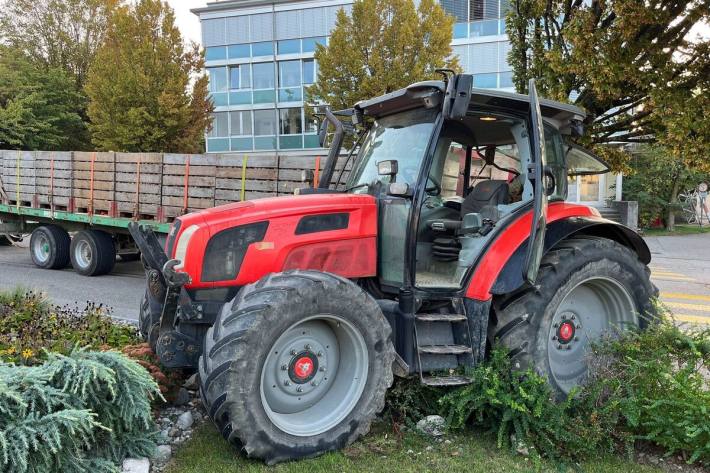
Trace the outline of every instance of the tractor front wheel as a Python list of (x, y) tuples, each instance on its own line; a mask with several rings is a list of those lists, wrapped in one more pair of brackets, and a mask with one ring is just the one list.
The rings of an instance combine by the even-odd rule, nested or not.
[(609, 239), (592, 237), (579, 237), (561, 242), (543, 258), (536, 283), (517, 292), (494, 300), (494, 317), (489, 327), (489, 338), (509, 349), (515, 370), (531, 368), (548, 379), (558, 398), (563, 398), (576, 386), (582, 383), (588, 374), (589, 345), (604, 335), (619, 330), (643, 328), (652, 312), (651, 298), (658, 292), (649, 279), (650, 271), (631, 250)]
[(384, 405), (385, 393), (392, 382), (392, 365), (394, 354), (389, 325), (374, 299), (351, 281), (331, 274), (313, 271), (294, 271), (268, 275), (256, 283), (244, 287), (232, 302), (226, 304), (214, 325), (206, 334), (203, 354), (199, 365), (202, 397), (210, 415), (226, 440), (243, 447), (249, 456), (263, 459), (269, 464), (292, 459), (311, 457), (346, 446), (368, 431), (372, 421)]

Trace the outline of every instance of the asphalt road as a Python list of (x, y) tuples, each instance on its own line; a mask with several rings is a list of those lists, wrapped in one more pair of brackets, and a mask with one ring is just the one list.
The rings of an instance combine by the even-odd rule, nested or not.
[(653, 281), (659, 289), (661, 299), (673, 312), (677, 321), (684, 323), (710, 324), (710, 228), (707, 233), (693, 235), (652, 237), (645, 238), (652, 252), (651, 272)]
[(70, 267), (63, 270), (44, 270), (34, 266), (28, 249), (9, 246), (0, 246), (0, 289), (11, 289), (18, 286), (44, 291), (52, 302), (58, 305), (66, 305), (83, 307), (89, 301), (109, 307), (113, 316), (122, 319), (137, 320), (139, 304), (145, 288), (145, 278), (140, 261), (126, 262), (117, 261), (114, 271), (109, 275), (88, 278), (75, 273)]
[[(137, 320), (139, 303), (144, 290), (144, 276), (140, 262), (117, 262), (113, 274), (90, 278), (78, 275), (69, 268), (61, 271), (42, 270), (33, 266), (28, 249), (2, 246), (0, 250), (0, 289), (8, 289), (18, 286), (41, 290), (55, 303), (61, 305), (84, 305), (87, 300), (112, 308), (112, 315), (122, 319)], [(710, 228), (708, 233), (696, 235), (651, 237), (646, 238), (652, 252), (652, 279), (661, 291), (661, 298), (671, 309), (680, 323), (710, 324)]]

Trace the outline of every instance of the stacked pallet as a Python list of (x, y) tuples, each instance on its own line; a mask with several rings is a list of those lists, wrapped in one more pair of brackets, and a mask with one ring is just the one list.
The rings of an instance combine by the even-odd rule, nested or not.
[[(167, 222), (185, 213), (237, 201), (292, 194), (296, 188), (305, 187), (301, 180), (304, 170), (313, 170), (316, 178), (322, 174), (326, 159), (312, 156), (265, 154), (244, 155), (232, 154), (196, 155), (149, 153), (0, 151), (0, 198), (5, 204), (89, 214)], [(344, 169), (340, 189), (352, 165), (342, 156), (337, 163), (332, 182), (336, 181)]]

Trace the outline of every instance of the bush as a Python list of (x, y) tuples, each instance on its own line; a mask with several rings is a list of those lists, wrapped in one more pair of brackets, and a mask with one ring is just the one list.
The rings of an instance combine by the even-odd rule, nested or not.
[(140, 365), (148, 371), (157, 384), (162, 395), (162, 399), (156, 399), (156, 401), (166, 401), (171, 403), (175, 401), (179, 390), (185, 380), (182, 371), (177, 369), (164, 369), (160, 363), (158, 357), (150, 347), (148, 343), (139, 343), (141, 344), (129, 345), (122, 348), (122, 353), (134, 360)]
[(50, 304), (38, 293), (19, 289), (12, 292), (0, 292), (0, 361), (30, 364), (39, 362), (43, 357), (44, 350), (65, 354), (69, 353), (77, 346), (96, 348), (102, 347), (117, 348), (139, 342), (135, 328), (118, 323), (110, 318), (107, 309), (88, 302), (84, 310), (68, 307), (57, 307)]
[(151, 415), (150, 400), (159, 394), (157, 385), (142, 367), (117, 352), (93, 352), (77, 350), (67, 356), (49, 353), (45, 362), (34, 367), (0, 363), (0, 470), (9, 473), (42, 472), (52, 473), (97, 472), (118, 472), (117, 464), (126, 456), (148, 456), (154, 452), (157, 435)]
[(560, 403), (553, 402), (552, 392), (543, 378), (531, 370), (522, 374), (511, 370), (510, 360), (501, 348), (494, 349), (489, 360), (472, 370), (473, 383), (446, 394), (439, 401), (451, 428), (461, 428), (468, 423), (497, 432), (499, 447), (508, 446), (514, 449), (524, 449), (537, 458), (544, 456), (563, 463), (575, 461), (603, 452), (624, 450), (631, 453), (635, 441), (647, 441), (659, 446), (668, 454), (682, 453), (689, 463), (710, 463), (710, 375), (707, 368), (710, 357), (710, 330), (682, 331), (670, 321), (662, 320), (642, 332), (623, 332), (602, 341), (592, 349), (592, 374), (587, 384)]

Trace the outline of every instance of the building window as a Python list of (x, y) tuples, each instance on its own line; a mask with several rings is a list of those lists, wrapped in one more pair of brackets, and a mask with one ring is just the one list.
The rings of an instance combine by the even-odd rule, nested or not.
[(209, 90), (211, 93), (222, 92), (227, 90), (227, 74), (226, 68), (222, 67), (217, 68), (206, 68), (209, 76)]
[(301, 69), (299, 60), (294, 60), (292, 61), (281, 61), (278, 63), (279, 69), (279, 87), (283, 88), (288, 87), (297, 87), (301, 85)]
[(254, 110), (254, 134), (258, 136), (272, 136), (276, 134), (276, 109), (269, 109), (267, 110)]
[(481, 88), (497, 88), (497, 73), (487, 73), (485, 74), (474, 74), (473, 77), (474, 83), (474, 87)]
[(307, 59), (302, 61), (302, 78), (303, 84), (313, 84), (315, 81), (315, 61), (312, 59)]
[(210, 138), (219, 137), (227, 137), (229, 133), (228, 116), (228, 112), (218, 112), (212, 114), (212, 128), (208, 135)]
[(266, 42), (252, 43), (252, 57), (259, 56), (268, 56), (273, 55), (273, 43), (270, 41)]
[(513, 73), (511, 72), (504, 72), (500, 73), (500, 82), (499, 87), (502, 88), (512, 88), (514, 87), (513, 80)]
[(302, 39), (302, 52), (305, 53), (314, 52), (316, 49), (316, 44), (320, 44), (324, 46), (326, 45), (326, 37), (315, 37), (311, 38), (306, 38)]
[(249, 58), (251, 54), (250, 51), (250, 44), (238, 44), (236, 45), (230, 45), (228, 48), (228, 55), (229, 59), (238, 59)]
[(250, 64), (243, 64), (236, 66), (230, 66), (230, 89), (246, 89), (251, 88), (251, 83)]
[(318, 121), (314, 113), (315, 110), (311, 107), (306, 107), (308, 108), (304, 108), (304, 127), (305, 133), (318, 133)]
[(247, 111), (234, 111), (230, 113), (230, 118), (231, 136), (252, 135), (252, 123), (251, 112)]
[(266, 63), (256, 63), (252, 65), (253, 83), (253, 89), (271, 89), (275, 88), (275, 81), (274, 66), (272, 62), (268, 62)]
[(286, 135), (298, 134), (302, 133), (302, 129), (301, 108), (288, 108), (279, 110), (279, 119), (280, 135)]
[(301, 52), (301, 47), (300, 40), (296, 39), (291, 40), (284, 40), (278, 41), (277, 46), (277, 50), (278, 54), (297, 54)]
[(214, 61), (223, 60), (227, 59), (227, 48), (222, 46), (218, 47), (209, 47), (205, 49), (205, 61)]

